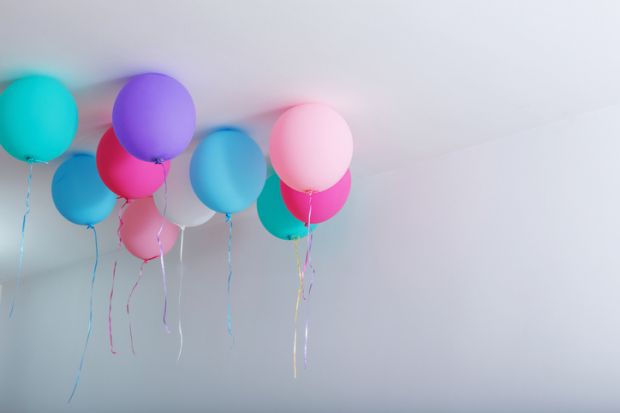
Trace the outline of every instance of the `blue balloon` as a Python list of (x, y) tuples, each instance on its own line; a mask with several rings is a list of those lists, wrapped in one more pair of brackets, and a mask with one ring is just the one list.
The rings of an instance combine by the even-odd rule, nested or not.
[(77, 154), (63, 162), (55, 172), (52, 182), (52, 197), (57, 210), (69, 221), (79, 225), (94, 225), (104, 220), (112, 211), (115, 205), (116, 197), (105, 185), (99, 176), (97, 169), (95, 156), (88, 154)]
[(256, 201), (265, 183), (266, 177), (266, 164), (265, 159), (258, 145), (247, 135), (241, 131), (234, 129), (227, 129), (217, 131), (211, 134), (200, 143), (193, 154), (190, 167), (190, 177), (193, 189), (199, 199), (210, 209), (223, 213), (233, 213), (241, 211), (247, 208)]

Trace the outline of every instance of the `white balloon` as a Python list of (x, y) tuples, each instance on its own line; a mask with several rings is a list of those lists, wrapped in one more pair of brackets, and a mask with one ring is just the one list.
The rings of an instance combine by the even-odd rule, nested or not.
[(170, 170), (167, 177), (167, 206), (165, 198), (165, 188), (163, 184), (154, 195), (155, 204), (162, 215), (164, 214), (164, 207), (166, 207), (165, 215), (167, 219), (181, 227), (189, 227), (201, 225), (208, 221), (216, 212), (208, 208), (198, 199), (193, 190), (190, 180), (189, 170), (192, 157), (190, 153), (184, 153), (175, 158), (171, 161)]

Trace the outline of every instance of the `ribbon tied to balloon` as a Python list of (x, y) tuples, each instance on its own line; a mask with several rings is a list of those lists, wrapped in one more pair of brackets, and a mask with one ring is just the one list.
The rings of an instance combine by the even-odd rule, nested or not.
[(90, 298), (87, 334), (81, 356), (74, 384), (68, 402), (72, 401), (80, 382), (85, 357), (92, 331), (93, 323), (93, 305), (94, 287), (99, 257), (99, 249), (95, 225), (109, 216), (115, 206), (115, 196), (102, 182), (97, 171), (95, 156), (88, 154), (76, 154), (64, 161), (55, 172), (52, 182), (52, 196), (55, 206), (62, 216), (72, 223), (85, 226), (93, 231), (95, 246), (95, 261), (92, 271), (90, 287)]
[(33, 164), (38, 163), (47, 163), (63, 154), (70, 146), (76, 134), (78, 121), (78, 112), (76, 102), (70, 91), (59, 81), (49, 76), (31, 75), (13, 81), (0, 95), (0, 144), (13, 157), (28, 164), (27, 185), (25, 203), (25, 209), (22, 220), (16, 286), (9, 310), (9, 318), (13, 315), (17, 295), (19, 290), (23, 268), (24, 244), (27, 221), (30, 211), (30, 200)]
[(126, 304), (126, 310), (129, 321), (129, 327), (132, 353), (135, 354), (130, 307), (132, 297), (143, 275), (143, 265), (150, 261), (168, 253), (175, 246), (179, 233), (179, 228), (161, 215), (156, 207), (152, 196), (131, 201), (125, 209), (122, 216), (123, 225), (120, 230), (122, 242), (127, 251), (142, 261), (139, 275), (132, 288)]
[(265, 183), (266, 171), (266, 161), (258, 145), (243, 131), (236, 129), (221, 129), (210, 134), (200, 142), (193, 155), (190, 167), (190, 178), (193, 189), (198, 198), (210, 209), (225, 214), (229, 230), (227, 253), (227, 264), (228, 268), (227, 283), (227, 331), (233, 343), (231, 307), (232, 255), (232, 232), (233, 228), (232, 215), (249, 207), (256, 201)]
[[(160, 166), (162, 178), (164, 182), (164, 198), (163, 217), (167, 216), (167, 169), (165, 162), (179, 155), (187, 148), (193, 137), (196, 123), (196, 113), (193, 100), (187, 89), (177, 80), (167, 75), (159, 73), (147, 73), (132, 77), (119, 92), (114, 104), (112, 118), (113, 127), (119, 142), (126, 151), (134, 157), (146, 162), (150, 162)], [(167, 285), (162, 238), (164, 227), (162, 222), (156, 234), (159, 249), (164, 295), (163, 323), (166, 331), (170, 332), (167, 322)]]
[(166, 218), (177, 225), (181, 229), (179, 256), (180, 266), (178, 296), (178, 315), (179, 349), (177, 360), (181, 358), (183, 347), (183, 340), (182, 317), (181, 313), (184, 270), (183, 254), (185, 228), (199, 226), (205, 223), (215, 215), (215, 211), (211, 210), (200, 201), (192, 189), (190, 178), (190, 166), (192, 155), (188, 153), (184, 153), (172, 160), (172, 168), (167, 180), (167, 188), (160, 188), (154, 195), (155, 204), (162, 215), (166, 209)]
[(112, 354), (116, 354), (113, 342), (112, 315), (112, 303), (119, 255), (122, 245), (121, 228), (123, 224), (122, 216), (124, 209), (131, 200), (144, 198), (150, 196), (163, 185), (165, 176), (162, 172), (162, 167), (167, 175), (171, 163), (167, 161), (160, 165), (139, 159), (130, 154), (120, 143), (112, 127), (110, 127), (104, 134), (99, 142), (96, 155), (97, 169), (102, 180), (108, 188), (123, 200), (118, 215), (118, 224), (117, 233), (118, 239), (116, 255), (112, 271), (112, 283), (109, 294), (108, 317), (108, 326), (109, 346)]
[[(313, 235), (312, 224), (323, 222), (331, 218), (344, 206), (350, 190), (351, 180), (349, 171), (353, 150), (353, 138), (347, 122), (335, 110), (325, 105), (313, 103), (295, 106), (283, 113), (275, 123), (270, 138), (270, 157), (275, 171), (281, 180), (280, 189), (283, 201), (290, 213), (297, 219), (306, 224), (307, 232), (306, 254), (302, 269), (298, 267), (300, 290), (304, 288), (306, 271), (310, 268), (314, 277), (314, 271), (311, 260)], [(309, 309), (307, 309), (304, 338), (304, 364), (307, 368), (309, 317)], [(295, 327), (293, 352), (294, 364), (294, 377), (296, 377), (296, 351), (297, 331)], [(308, 285), (308, 296), (312, 287), (313, 279)], [(296, 303), (295, 316), (296, 322), (298, 305)]]

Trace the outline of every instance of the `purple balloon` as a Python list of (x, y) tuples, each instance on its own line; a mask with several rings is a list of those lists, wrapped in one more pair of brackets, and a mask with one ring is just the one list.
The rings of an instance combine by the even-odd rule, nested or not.
[(159, 163), (174, 158), (185, 150), (192, 139), (195, 128), (196, 116), (194, 104), (191, 96), (183, 85), (173, 78), (163, 74), (153, 73), (149, 73), (136, 76), (130, 79), (117, 96), (113, 110), (113, 127), (119, 141), (128, 152), (141, 160)]

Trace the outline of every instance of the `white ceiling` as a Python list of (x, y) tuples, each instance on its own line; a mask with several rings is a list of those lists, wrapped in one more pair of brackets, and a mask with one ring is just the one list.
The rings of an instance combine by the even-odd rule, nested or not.
[[(616, 44), (620, 36), (620, 3), (611, 1), (387, 1), (383, 0), (267, 1), (114, 0), (91, 2), (79, 0), (2, 0), (0, 6), (0, 87), (26, 72), (45, 72), (61, 78), (76, 94), (80, 108), (80, 128), (74, 147), (94, 149), (98, 138), (110, 121), (113, 99), (125, 77), (144, 71), (163, 71), (180, 79), (192, 93), (198, 110), (199, 134), (215, 126), (232, 124), (245, 127), (265, 149), (271, 124), (283, 108), (302, 102), (317, 101), (331, 104), (349, 120), (356, 142), (353, 171), (357, 179), (405, 165), (413, 160), (437, 155), (587, 111), (618, 103), (620, 92), (620, 53)], [(33, 273), (92, 255), (89, 234), (59, 218), (50, 200), (49, 185), (54, 166), (36, 166), (31, 220), (27, 231), (26, 272)], [(27, 168), (2, 152), (0, 156), (1, 195), (0, 214), (0, 279), (11, 279), (15, 272)], [(101, 227), (105, 252), (113, 245), (114, 219)]]

